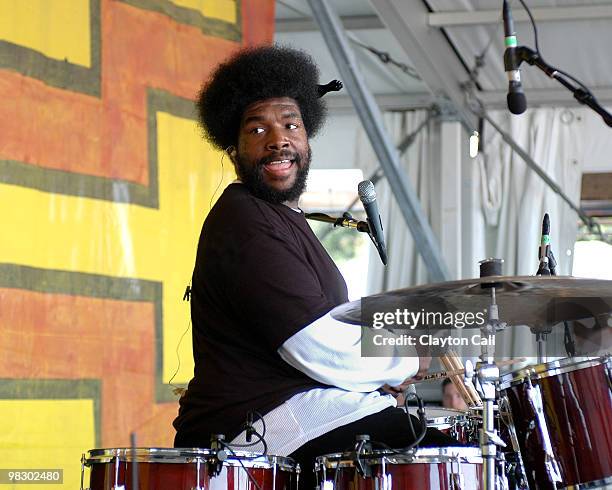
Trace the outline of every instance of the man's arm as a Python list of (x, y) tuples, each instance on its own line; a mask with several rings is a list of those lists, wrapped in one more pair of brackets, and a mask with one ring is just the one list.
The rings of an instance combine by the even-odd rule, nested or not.
[(351, 391), (366, 392), (374, 391), (386, 384), (393, 386), (399, 385), (407, 379), (415, 375), (419, 367), (418, 357), (361, 357), (361, 327), (340, 322), (334, 319), (328, 313), (302, 329), (286, 340), (278, 350), (279, 355), (286, 362), (319, 382)]

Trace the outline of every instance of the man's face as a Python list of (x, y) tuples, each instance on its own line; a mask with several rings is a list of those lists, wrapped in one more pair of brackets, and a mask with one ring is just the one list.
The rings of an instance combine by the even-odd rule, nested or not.
[(450, 383), (445, 386), (443, 393), (443, 398), (442, 403), (445, 408), (451, 408), (459, 410), (467, 410), (467, 405), (461, 396), (454, 384)]
[(270, 202), (279, 203), (285, 202), (297, 205), (297, 200), (304, 190), (310, 163), (310, 148), (298, 105), (294, 99), (285, 97), (268, 99), (254, 103), (247, 107), (242, 118), (239, 132), (238, 145), (235, 161), (238, 176), (254, 195)]

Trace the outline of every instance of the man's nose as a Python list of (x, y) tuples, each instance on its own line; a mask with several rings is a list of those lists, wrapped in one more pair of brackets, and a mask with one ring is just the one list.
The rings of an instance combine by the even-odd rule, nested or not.
[(269, 137), (266, 145), (266, 149), (278, 151), (289, 147), (289, 142), (286, 136), (280, 130), (274, 130), (269, 133)]

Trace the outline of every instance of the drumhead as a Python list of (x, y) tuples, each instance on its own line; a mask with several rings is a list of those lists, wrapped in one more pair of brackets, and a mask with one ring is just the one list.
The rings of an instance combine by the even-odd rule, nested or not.
[[(121, 462), (156, 463), (193, 463), (200, 462), (205, 463), (211, 460), (215, 454), (213, 450), (204, 448), (106, 448), (104, 449), (93, 449), (88, 452), (84, 462), (88, 466), (95, 464), (113, 462), (117, 460)], [(271, 468), (275, 467), (290, 471), (295, 470), (296, 464), (292, 458), (235, 450), (233, 455), (227, 450), (227, 459), (222, 463), (227, 466), (244, 466), (250, 468)]]
[(503, 390), (515, 385), (523, 383), (528, 377), (531, 379), (540, 379), (558, 375), (603, 364), (610, 366), (611, 360), (611, 356), (607, 356), (599, 358), (589, 358), (578, 360), (571, 358), (565, 358), (549, 362), (526, 367), (506, 374), (501, 376), (500, 381), (500, 389)]
[[(398, 464), (465, 463), (482, 464), (482, 453), (479, 447), (452, 446), (450, 447), (442, 447), (420, 448), (415, 451), (401, 454), (396, 454), (388, 450), (374, 450), (370, 452), (366, 452), (360, 456), (360, 461), (366, 464), (373, 465), (385, 463), (386, 464)], [(339, 466), (342, 467), (354, 467), (353, 453), (349, 452), (343, 453), (335, 453), (317, 457), (315, 461), (315, 472), (324, 468), (329, 469), (334, 469)]]

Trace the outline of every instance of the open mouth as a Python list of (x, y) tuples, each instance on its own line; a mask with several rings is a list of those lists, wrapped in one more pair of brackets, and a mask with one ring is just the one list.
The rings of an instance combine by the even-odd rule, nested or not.
[(290, 173), (291, 168), (295, 162), (295, 159), (279, 159), (267, 163), (263, 165), (264, 169), (266, 172), (275, 176), (284, 176)]

